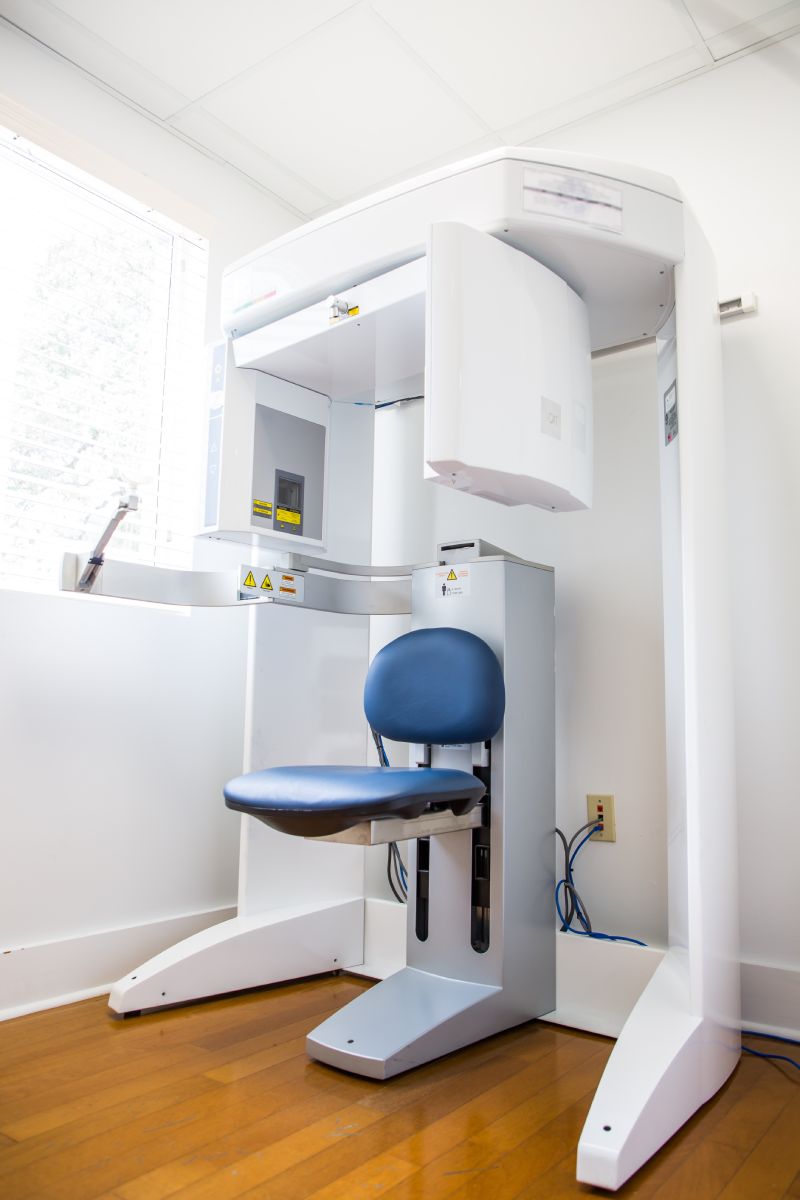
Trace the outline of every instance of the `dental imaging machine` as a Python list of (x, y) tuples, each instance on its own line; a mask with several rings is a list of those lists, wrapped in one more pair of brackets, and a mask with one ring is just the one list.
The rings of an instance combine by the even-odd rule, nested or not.
[[(382, 1080), (556, 1008), (557, 921), (554, 908), (555, 744), (554, 572), (469, 537), (431, 546), (429, 563), (381, 565), (372, 550), (372, 488), (392, 486), (399, 522), (412, 498), (409, 481), (372, 478), (377, 409), (424, 397), (424, 474), (431, 483), (505, 504), (578, 512), (592, 503), (591, 353), (656, 337), (663, 567), (668, 817), (669, 947), (623, 1025), (577, 1146), (579, 1181), (617, 1189), (724, 1083), (740, 1055), (732, 711), (726, 588), (721, 370), (715, 271), (710, 251), (676, 184), (656, 173), (559, 152), (507, 148), (447, 167), (336, 211), (277, 240), (227, 270), (222, 290), (226, 341), (214, 350), (209, 394), (204, 536), (242, 545), (238, 569), (176, 572), (105, 560), (90, 563), (94, 593), (181, 604), (250, 606), (245, 773), (224, 788), (227, 807), (243, 814), (238, 915), (157, 955), (114, 985), (110, 1006), (121, 1014), (346, 968), (381, 980), (309, 1034), (308, 1053), (323, 1063)], [(406, 907), (370, 895), (375, 861), (393, 843), (408, 843)], [(66, 555), (61, 586), (74, 589), (86, 579), (87, 556)], [(336, 685), (314, 683), (320, 661)], [(593, 942), (600, 954), (621, 949)]]

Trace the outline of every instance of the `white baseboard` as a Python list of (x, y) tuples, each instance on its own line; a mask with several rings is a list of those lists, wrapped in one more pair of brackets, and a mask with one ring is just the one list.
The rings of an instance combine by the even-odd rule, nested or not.
[(742, 1028), (800, 1040), (800, 970), (744, 961), (741, 965), (742, 999)]
[(366, 898), (365, 904), (364, 947), (364, 961), (361, 965), (349, 967), (348, 973), (378, 980), (382, 980), (402, 969), (406, 964), (407, 907), (399, 903), (372, 898)]
[[(616, 1037), (645, 986), (663, 957), (664, 949), (606, 942), (561, 934), (557, 938), (557, 1007), (542, 1019), (591, 1032)], [(742, 1028), (800, 1040), (800, 970), (749, 962), (741, 962)]]
[(556, 990), (556, 1009), (543, 1016), (544, 1020), (611, 1037), (617, 1037), (636, 1002), (664, 955), (664, 949), (598, 940), (560, 932), (556, 938), (557, 983)]
[(161, 920), (141, 925), (89, 934), (73, 938), (8, 950), (0, 956), (0, 1020), (5, 1020), (31, 1012), (58, 1006), (108, 992), (112, 983), (136, 966), (184, 938), (235, 915), (236, 908), (226, 907)]
[[(70, 1003), (108, 992), (112, 983), (138, 965), (190, 935), (235, 916), (233, 907), (205, 911), (144, 924), (16, 949), (0, 954), (0, 1020)], [(598, 941), (562, 934), (557, 937), (557, 1005), (542, 1019), (615, 1038), (664, 953), (661, 949)], [(800, 1040), (800, 970), (752, 962), (742, 962), (742, 1027)], [(381, 980), (405, 965), (406, 907), (391, 902), (367, 899), (365, 913), (365, 950), (363, 966), (349, 968), (351, 973)]]

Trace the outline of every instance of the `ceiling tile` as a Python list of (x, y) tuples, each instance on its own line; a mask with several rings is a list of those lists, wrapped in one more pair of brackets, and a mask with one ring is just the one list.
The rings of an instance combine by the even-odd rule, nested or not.
[(336, 200), (362, 192), (375, 184), (484, 136), (487, 131), (399, 42), (370, 9), (359, 5), (203, 101), (203, 107), (230, 126), (240, 131), (249, 141)]
[(374, 8), (493, 129), (506, 127), (690, 47), (692, 43), (687, 21), (668, 0), (509, 0), (436, 0), (372, 0)]
[(192, 108), (170, 120), (170, 125), (226, 162), (231, 164), (267, 189), (304, 216), (316, 212), (330, 203), (330, 197), (318, 191), (271, 159), (223, 123), (200, 109)]
[(57, 8), (190, 100), (196, 99), (284, 47), (349, 7), (355, 0), (304, 0), (300, 3), (281, 0), (177, 0), (49, 0)]
[(787, 9), (798, 9), (798, 4), (776, 4), (774, 0), (682, 0), (704, 38), (709, 39), (745, 23), (755, 23), (769, 14), (775, 14)]
[(501, 131), (504, 142), (508, 144), (524, 144), (553, 131), (624, 102), (634, 97), (646, 94), (654, 89), (708, 67), (708, 54), (696, 46), (615, 81), (601, 88), (585, 93), (552, 108), (543, 110)]
[(706, 38), (709, 49), (714, 59), (718, 60), (756, 45), (768, 38), (774, 38), (793, 31), (800, 25), (800, 0), (777, 7), (771, 3), (755, 0), (729, 0), (725, 5), (713, 3), (709, 0), (691, 0), (691, 7), (699, 28)]
[(0, 14), (29, 34), (112, 89), (159, 118), (163, 118), (188, 103), (188, 97), (141, 68), (120, 52), (44, 0), (0, 0)]

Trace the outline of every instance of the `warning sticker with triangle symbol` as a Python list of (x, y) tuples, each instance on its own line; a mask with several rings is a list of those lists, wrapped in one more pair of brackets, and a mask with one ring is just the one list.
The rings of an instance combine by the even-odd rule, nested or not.
[[(265, 572), (264, 567), (241, 564), (239, 574), (239, 598), (243, 601), (251, 602), (259, 599), (262, 603), (289, 602), (302, 605), (304, 601), (304, 573), (283, 573), (280, 568), (271, 568)], [(251, 588), (268, 594), (255, 597)]]
[(470, 594), (470, 567), (461, 565), (457, 567), (447, 565), (435, 572), (435, 584), (437, 597), (445, 599), (453, 597), (462, 597)]

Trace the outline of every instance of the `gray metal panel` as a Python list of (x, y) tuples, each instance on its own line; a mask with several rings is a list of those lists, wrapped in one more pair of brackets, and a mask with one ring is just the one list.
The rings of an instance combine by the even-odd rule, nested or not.
[[(440, 565), (416, 569), (412, 577), (414, 627), (461, 627), (485, 639), (504, 668), (507, 702), (505, 722), (492, 743), (491, 812), (490, 933), (488, 949), (481, 954), (472, 948), (471, 905), (472, 832), (466, 831), (431, 837), (428, 937), (418, 941), (415, 930), (417, 842), (409, 843), (408, 966), (335, 1014), (309, 1035), (308, 1053), (324, 1062), (376, 1078), (386, 1078), (516, 1024), (551, 1011), (555, 1003), (555, 921), (554, 904), (555, 745), (554, 578), (551, 570), (497, 558), (470, 562), (468, 574), (459, 571), (459, 588), (442, 590)], [(472, 747), (432, 747), (432, 765), (471, 769)], [(446, 705), (448, 680), (437, 681)]]
[[(413, 926), (413, 900), (409, 900), (408, 965), (479, 982), (501, 984), (512, 1007), (528, 1017), (545, 1012), (555, 1003), (555, 937), (553, 853), (555, 814), (554, 574), (550, 569), (528, 566), (498, 558), (469, 563), (470, 585), (468, 594), (442, 596), (435, 567), (414, 571), (412, 583), (413, 627), (454, 626), (474, 633), (490, 645), (504, 669), (507, 715), (492, 745), (492, 840), (490, 949), (478, 955), (470, 945), (470, 877), (471, 835), (459, 834), (431, 841), (430, 930), (426, 943), (417, 941)], [(432, 765), (470, 768), (470, 748), (461, 752), (466, 762), (453, 761), (454, 751), (434, 747)], [(413, 887), (416, 875), (416, 847), (412, 845), (409, 875)], [(446, 681), (442, 682), (444, 703), (447, 697)]]
[[(267, 530), (277, 529), (321, 541), (323, 532), (323, 509), (326, 429), (324, 425), (283, 412), (264, 404), (256, 403), (254, 421), (254, 453), (252, 483), (252, 502), (269, 505), (271, 510), (267, 515), (253, 510), (252, 520), (253, 526)], [(278, 497), (275, 493), (276, 474), (303, 479), (302, 512), (296, 526), (278, 521)]]

